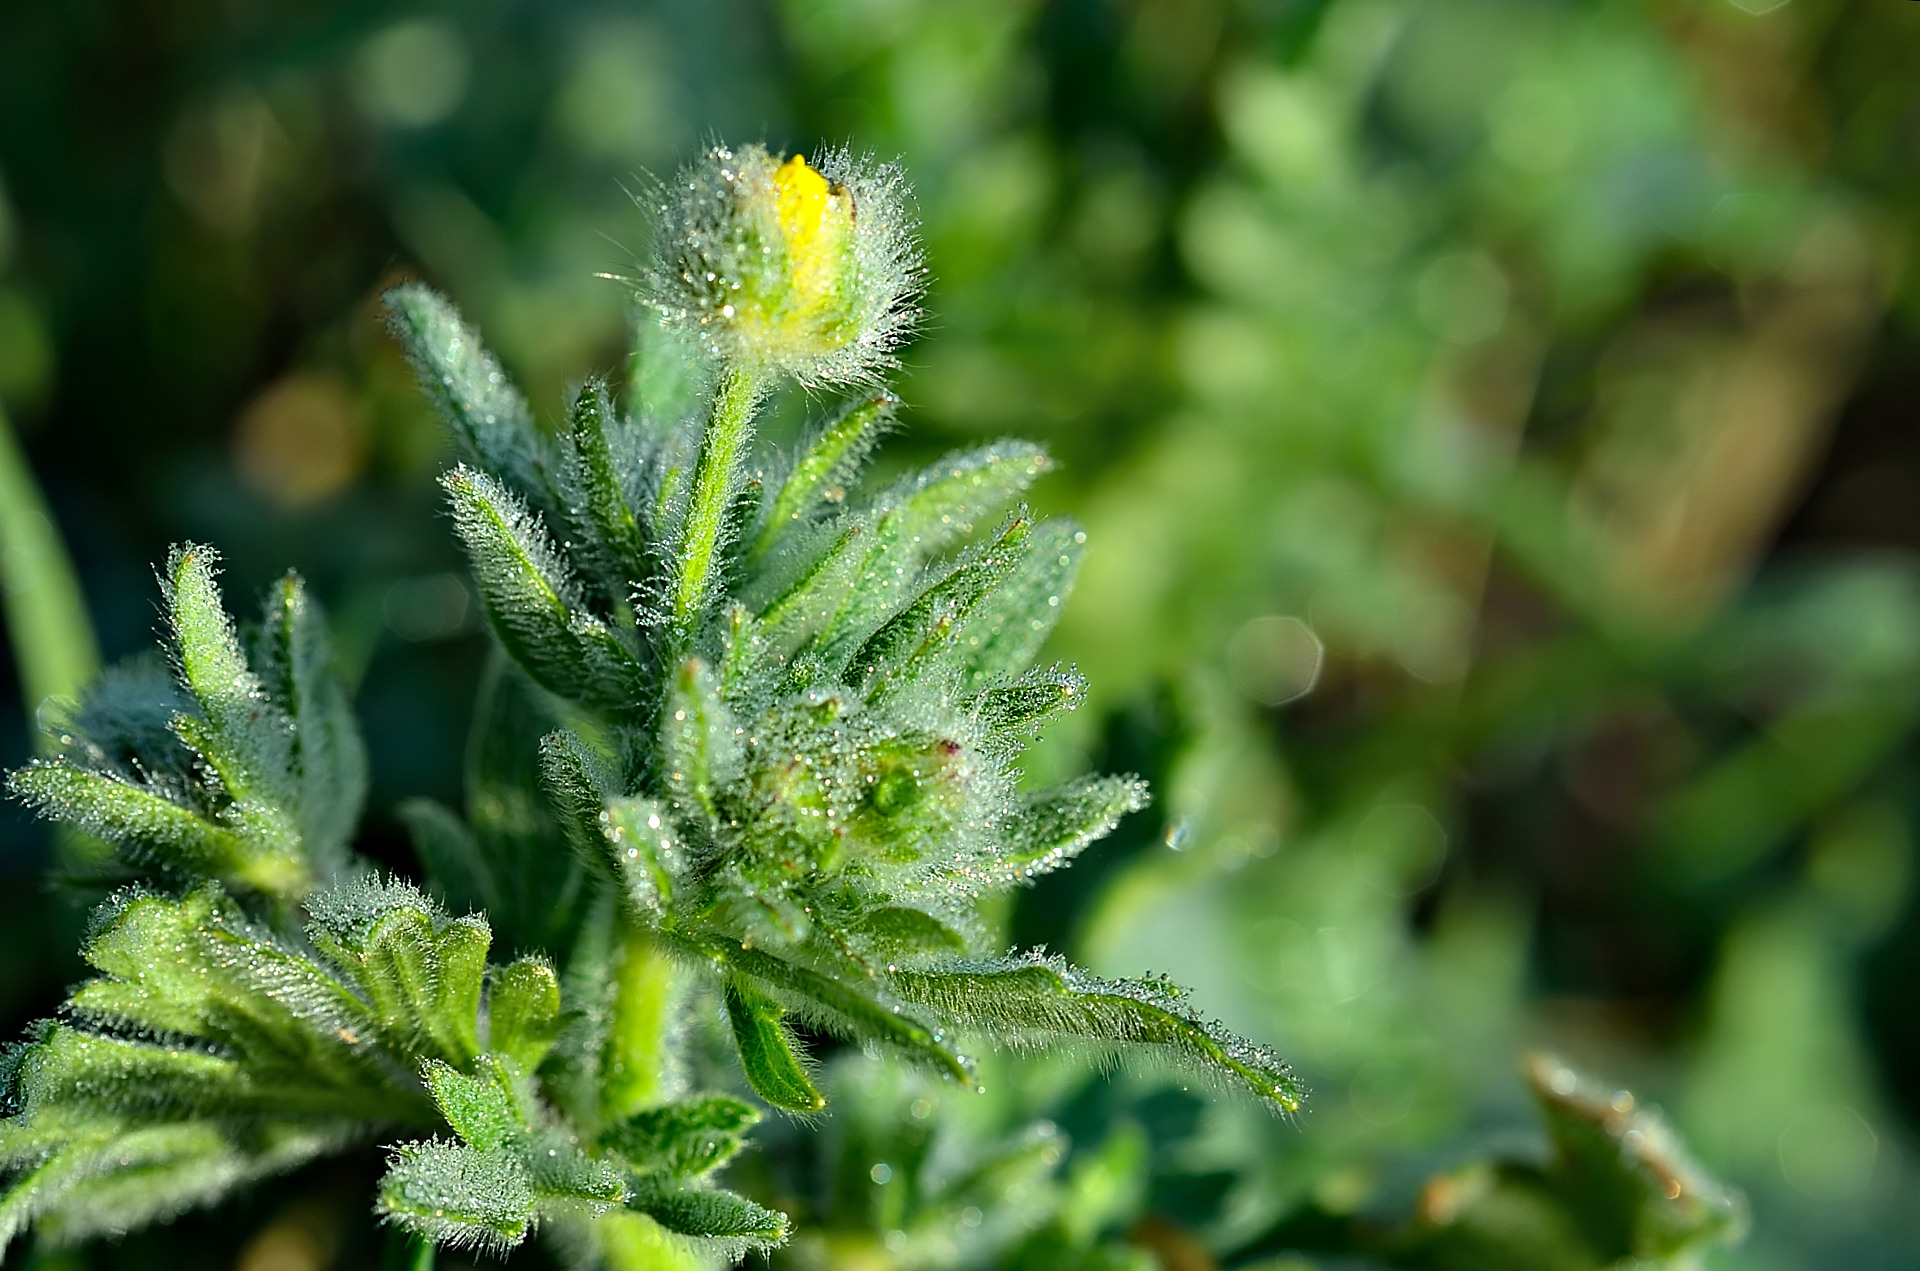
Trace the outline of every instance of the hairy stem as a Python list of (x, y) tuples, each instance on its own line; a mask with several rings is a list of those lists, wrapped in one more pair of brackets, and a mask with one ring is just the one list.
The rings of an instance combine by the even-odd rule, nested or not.
[(700, 454), (679, 550), (680, 571), (673, 599), (673, 634), (676, 653), (688, 647), (694, 628), (711, 592), (723, 525), (739, 466), (750, 439), (752, 419), (761, 389), (754, 376), (738, 366), (728, 366), (718, 386)]

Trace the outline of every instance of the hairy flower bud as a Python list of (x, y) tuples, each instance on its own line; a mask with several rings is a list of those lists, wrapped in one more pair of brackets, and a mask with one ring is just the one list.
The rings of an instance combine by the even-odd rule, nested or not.
[(781, 162), (760, 146), (732, 150), (716, 147), (652, 195), (658, 235), (655, 258), (642, 284), (646, 297), (665, 321), (693, 332), (715, 357), (756, 373), (789, 375), (803, 384), (866, 382), (894, 363), (891, 354), (911, 326), (922, 273), (898, 169), (857, 160), (845, 151), (830, 152), (814, 168), (798, 153)]

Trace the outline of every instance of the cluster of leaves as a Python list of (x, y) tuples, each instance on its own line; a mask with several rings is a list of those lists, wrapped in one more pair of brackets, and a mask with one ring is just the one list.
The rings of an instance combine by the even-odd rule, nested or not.
[[(118, 883), (84, 952), (98, 974), (9, 1056), (0, 1152), (19, 1176), (0, 1207), (0, 1238), (34, 1224), (55, 1239), (128, 1230), (343, 1145), (401, 1131), (375, 1204), (382, 1218), (431, 1244), (504, 1252), (545, 1224), (581, 1259), (631, 1263), (676, 1233), (725, 1256), (783, 1241), (785, 1217), (711, 1184), (759, 1113), (730, 1094), (687, 1092), (679, 1023), (693, 1011), (724, 1019), (745, 1085), (771, 1106), (807, 1114), (825, 1105), (793, 1029), (795, 1019), (974, 1084), (962, 1038), (1018, 1046), (1080, 1045), (1177, 1057), (1291, 1112), (1301, 1095), (1284, 1063), (1193, 1012), (1163, 981), (1103, 981), (1041, 951), (1001, 954), (978, 902), (1065, 863), (1145, 801), (1138, 780), (1097, 776), (1027, 793), (1013, 764), (1026, 741), (1084, 692), (1074, 671), (1031, 666), (1071, 585), (1083, 534), (1008, 506), (1049, 464), (1039, 449), (1009, 442), (954, 455), (859, 502), (846, 497), (893, 404), (883, 393), (855, 398), (791, 459), (750, 465), (753, 414), (773, 386), (748, 366), (714, 363), (668, 326), (644, 326), (626, 411), (593, 382), (550, 433), (443, 299), (414, 285), (388, 297), (395, 329), (464, 452), (444, 484), (502, 653), (483, 688), (467, 816), (424, 802), (404, 808), (435, 896), (355, 862), (349, 846), (366, 787), (364, 755), (316, 608), (292, 576), (273, 591), (260, 627), (241, 634), (222, 607), (211, 550), (176, 549), (162, 577), (172, 675), (150, 662), (113, 672), (55, 727), (61, 752), (12, 775), (16, 796), (107, 842), (101, 873)], [(496, 932), (523, 957), (490, 964)]]
[(773, 1255), (781, 1271), (857, 1266), (939, 1269), (988, 1266), (1016, 1271), (1148, 1271), (1158, 1264), (1147, 1249), (1119, 1238), (1137, 1219), (1146, 1190), (1151, 1146), (1138, 1122), (1121, 1117), (1098, 1142), (1083, 1146), (1052, 1119), (1034, 1118), (1008, 1098), (958, 1101), (918, 1073), (854, 1058), (838, 1060), (825, 1076), (837, 1111), (821, 1133), (770, 1139), (746, 1181), (780, 1198), (799, 1226), (793, 1241)]
[(491, 926), (479, 913), (456, 918), (412, 885), (354, 869), (346, 848), (366, 779), (359, 739), (330, 660), (321, 616), (294, 577), (275, 588), (249, 654), (220, 605), (210, 550), (189, 547), (173, 554), (163, 581), (177, 685), (147, 661), (110, 673), (56, 729), (63, 753), (13, 774), (14, 792), (42, 810), (99, 835), (115, 850), (100, 871), (125, 883), (99, 910), (83, 956), (97, 974), (6, 1058), (7, 1121), (0, 1123), (0, 1154), (18, 1177), (0, 1204), (0, 1240), (34, 1224), (55, 1240), (122, 1232), (399, 1126), (454, 1129), (462, 1141), (401, 1145), (379, 1199), (381, 1212), (453, 1243), (501, 1245), (521, 1237), (536, 1218), (627, 1205), (671, 1230), (769, 1240), (784, 1231), (780, 1216), (697, 1182), (728, 1158), (757, 1114), (733, 1099), (663, 1102), (584, 1145), (539, 1104), (529, 1080), (561, 1036), (560, 986), (552, 965), (538, 954), (490, 967)]
[[(855, 399), (776, 472), (777, 456), (726, 487), (720, 531), (696, 526), (716, 444), (700, 442), (706, 411), (670, 334), (642, 340), (628, 412), (615, 412), (599, 384), (581, 391), (560, 436), (541, 434), (474, 336), (432, 292), (409, 286), (391, 296), (397, 328), (467, 447), (469, 461), (446, 478), (459, 528), (501, 641), (522, 672), (570, 711), (571, 724), (541, 741), (541, 772), (563, 835), (621, 902), (621, 922), (679, 965), (712, 973), (752, 1088), (774, 1106), (810, 1112), (823, 1104), (794, 1045), (789, 1016), (860, 1042), (898, 1050), (960, 1081), (971, 1080), (961, 1035), (1034, 1046), (1063, 1041), (1160, 1048), (1212, 1068), (1289, 1108), (1299, 1095), (1283, 1064), (1190, 1012), (1175, 989), (1156, 982), (1103, 982), (1040, 954), (993, 956), (977, 900), (1065, 863), (1145, 798), (1138, 781), (1100, 776), (1023, 794), (1012, 762), (1025, 741), (1083, 692), (1076, 673), (1030, 666), (1070, 586), (1083, 535), (1070, 523), (1040, 522), (1018, 509), (964, 546), (1048, 466), (1039, 449), (1008, 442), (954, 455), (849, 507), (846, 489), (890, 413), (884, 394)], [(738, 391), (722, 378), (711, 411), (721, 417)]]
[(1416, 1194), (1354, 1210), (1333, 1191), (1290, 1207), (1276, 1223), (1246, 1221), (1260, 1184), (1220, 1151), (1221, 1126), (1197, 1102), (1151, 1082), (1090, 1085), (1068, 1071), (1026, 1070), (1021, 1092), (959, 1101), (913, 1071), (856, 1060), (838, 1061), (826, 1076), (837, 1114), (818, 1134), (772, 1134), (739, 1178), (755, 1194), (773, 1197), (796, 1218), (796, 1237), (772, 1256), (782, 1271), (848, 1266), (928, 1271), (978, 1267), (1126, 1271), (1162, 1266), (1242, 1268), (1246, 1271), (1534, 1271), (1695, 1271), (1711, 1251), (1742, 1236), (1747, 1224), (1746, 1201), (1694, 1164), (1663, 1118), (1626, 1090), (1597, 1082), (1549, 1056), (1530, 1056), (1525, 1074), (1544, 1134), (1518, 1152), (1478, 1153), (1428, 1179)]

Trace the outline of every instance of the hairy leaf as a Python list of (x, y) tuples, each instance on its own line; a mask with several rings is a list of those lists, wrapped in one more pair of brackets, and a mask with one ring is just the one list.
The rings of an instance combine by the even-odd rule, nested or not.
[(528, 1174), (518, 1155), (504, 1149), (482, 1151), (464, 1144), (428, 1141), (403, 1144), (394, 1149), (376, 1201), (376, 1211), (385, 1219), (440, 1246), (499, 1254), (522, 1243), (535, 1222), (535, 1197)]
[(934, 971), (902, 970), (890, 980), (903, 999), (926, 1006), (961, 1027), (1017, 1043), (1035, 1044), (1055, 1040), (1152, 1047), (1236, 1080), (1261, 1099), (1290, 1112), (1298, 1110), (1303, 1094), (1289, 1067), (1266, 1050), (1191, 1012), (1181, 991), (1163, 980), (1105, 981), (1069, 966), (1061, 959), (1030, 955), (1023, 959), (970, 964), (964, 969)]
[(726, 1011), (746, 1077), (757, 1095), (773, 1106), (802, 1113), (815, 1112), (824, 1107), (824, 1100), (809, 1078), (783, 1021), (784, 1011), (764, 995), (739, 979), (728, 979), (725, 990)]
[(845, 499), (845, 485), (892, 422), (892, 410), (898, 401), (885, 393), (854, 400), (820, 430), (803, 450), (772, 500), (755, 551), (764, 555), (782, 536), (802, 523), (822, 502), (839, 503)]
[(434, 403), (467, 458), (522, 492), (545, 503), (545, 446), (526, 401), (479, 338), (444, 298), (423, 285), (411, 283), (390, 289), (384, 297), (392, 330), (413, 366), (428, 397)]
[(557, 1038), (561, 1020), (561, 993), (558, 978), (549, 964), (540, 957), (524, 957), (491, 973), (489, 996), (489, 1048), (506, 1055), (526, 1071), (536, 1070)]
[(659, 1169), (678, 1177), (698, 1177), (718, 1168), (740, 1151), (746, 1131), (760, 1121), (760, 1114), (747, 1104), (729, 1097), (717, 1095), (678, 1101), (643, 1110), (604, 1131), (601, 1140), (642, 1169)]

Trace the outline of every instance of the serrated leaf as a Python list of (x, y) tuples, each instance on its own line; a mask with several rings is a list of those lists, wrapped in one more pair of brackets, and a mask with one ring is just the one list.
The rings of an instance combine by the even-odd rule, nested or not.
[(1270, 1052), (1193, 1013), (1176, 987), (1160, 980), (1101, 980), (1054, 958), (1030, 955), (1023, 959), (967, 964), (952, 970), (902, 970), (888, 978), (902, 999), (927, 1007), (958, 1026), (1006, 1040), (1079, 1042), (1151, 1047), (1240, 1083), (1259, 1098), (1291, 1113), (1299, 1108), (1304, 1094), (1289, 1067)]

